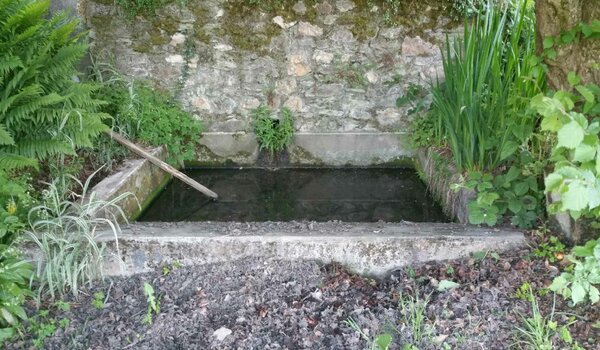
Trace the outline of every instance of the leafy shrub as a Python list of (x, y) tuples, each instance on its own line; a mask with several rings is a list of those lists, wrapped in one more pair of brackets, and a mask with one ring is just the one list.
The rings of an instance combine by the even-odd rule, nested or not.
[[(203, 129), (202, 124), (188, 113), (184, 111), (174, 102), (166, 96), (142, 83), (129, 82), (113, 74), (113, 77), (102, 80), (102, 88), (94, 95), (98, 98), (108, 102), (103, 107), (102, 111), (113, 116), (111, 128), (129, 138), (153, 146), (166, 145), (168, 152), (168, 161), (172, 163), (182, 163), (186, 161), (195, 159), (197, 143)], [(115, 147), (114, 141), (107, 141), (97, 149), (97, 156), (107, 158), (119, 153), (120, 147)], [(103, 157), (98, 151), (107, 152)], [(96, 74), (98, 80), (100, 75)]]
[(577, 246), (573, 248), (572, 255), (567, 257), (575, 266), (572, 272), (564, 272), (554, 280), (550, 287), (551, 290), (556, 292), (571, 300), (575, 305), (579, 303), (588, 301), (593, 304), (600, 301), (600, 290), (593, 285), (600, 285), (600, 239), (588, 241), (584, 246)]
[(493, 226), (508, 212), (511, 216), (511, 224), (523, 228), (532, 228), (538, 217), (544, 212), (542, 203), (544, 197), (538, 186), (537, 177), (532, 175), (524, 175), (519, 166), (511, 166), (506, 173), (494, 176), (488, 173), (472, 172), (468, 174), (469, 180), (462, 186), (476, 191), (477, 197), (468, 203), (469, 221), (473, 224), (485, 224)]
[[(531, 105), (543, 118), (541, 122), (541, 129), (556, 135), (557, 142), (552, 152), (551, 160), (554, 164), (554, 171), (545, 178), (545, 187), (547, 192), (556, 193), (561, 199), (548, 207), (551, 212), (569, 212), (574, 219), (584, 215), (600, 218), (600, 140), (598, 136), (600, 132), (600, 120), (589, 121), (585, 114), (588, 114), (590, 118), (600, 116), (600, 87), (590, 84), (585, 86), (580, 84), (580, 78), (573, 74), (569, 74), (569, 80), (573, 87), (578, 91), (579, 95), (563, 91), (558, 91), (550, 98), (541, 94), (532, 99)], [(576, 110), (581, 110), (584, 114)]]
[(10, 245), (4, 244), (0, 244), (0, 341), (0, 346), (4, 340), (11, 339), (15, 332), (15, 327), (19, 324), (19, 319), (23, 320), (27, 318), (25, 311), (22, 307), (26, 297), (32, 296), (32, 293), (29, 288), (29, 282), (32, 275), (32, 266), (24, 260), (16, 249)]
[(79, 23), (62, 12), (48, 20), (48, 8), (51, 0), (16, 0), (0, 2), (0, 17), (2, 21), (0, 28), (0, 108), (0, 165), (3, 169), (18, 168), (37, 165), (37, 160), (42, 160), (51, 155), (62, 154), (74, 154), (74, 147), (91, 146), (93, 138), (107, 128), (102, 121), (107, 115), (96, 112), (101, 102), (90, 97), (95, 88), (94, 84), (78, 83), (76, 65), (86, 53), (87, 45), (82, 41), (84, 33), (74, 34)]
[[(88, 193), (89, 185), (93, 175), (83, 183), (76, 179), (71, 179), (81, 187), (81, 194), (65, 193), (59, 190), (55, 183), (51, 183), (45, 192), (42, 204), (31, 209), (29, 216), (30, 231), (26, 232), (30, 240), (35, 243), (40, 250), (42, 255), (37, 267), (37, 274), (40, 284), (38, 294), (48, 293), (54, 298), (57, 293), (63, 295), (68, 291), (77, 296), (81, 285), (86, 284), (91, 285), (94, 280), (102, 276), (102, 272), (105, 244), (97, 241), (101, 237), (113, 235), (117, 253), (118, 251), (118, 236), (120, 232), (119, 219), (126, 221), (126, 218), (118, 203), (131, 194), (127, 193), (107, 201), (97, 199), (94, 193)], [(103, 213), (107, 218), (96, 217), (98, 213)]]
[(290, 110), (286, 108), (281, 109), (281, 115), (279, 120), (268, 107), (262, 105), (252, 111), (251, 114), (254, 121), (254, 130), (259, 142), (261, 149), (266, 149), (272, 153), (278, 152), (284, 150), (292, 141), (294, 132), (292, 114)]
[(492, 170), (515, 153), (520, 145), (524, 143), (533, 130), (536, 120), (527, 110), (529, 98), (535, 95), (543, 84), (543, 71), (535, 57), (535, 39), (532, 25), (533, 11), (526, 1), (519, 2), (519, 6), (505, 8), (497, 7), (490, 0), (485, 7), (484, 13), (477, 16), (473, 23), (465, 22), (464, 37), (451, 42), (448, 38), (443, 52), (444, 83), (440, 82), (433, 88), (433, 108), (436, 137), (446, 142), (452, 151), (455, 163), (459, 170)]

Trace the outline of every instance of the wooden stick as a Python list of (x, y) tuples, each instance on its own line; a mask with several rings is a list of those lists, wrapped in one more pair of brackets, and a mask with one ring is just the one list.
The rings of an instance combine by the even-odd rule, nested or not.
[(135, 153), (145, 158), (155, 165), (197, 190), (206, 195), (214, 199), (218, 199), (218, 195), (214, 192), (197, 182), (178, 170), (165, 162), (152, 155), (145, 150), (134, 143), (128, 140), (118, 133), (111, 130), (105, 132), (110, 136), (110, 137), (126, 147)]

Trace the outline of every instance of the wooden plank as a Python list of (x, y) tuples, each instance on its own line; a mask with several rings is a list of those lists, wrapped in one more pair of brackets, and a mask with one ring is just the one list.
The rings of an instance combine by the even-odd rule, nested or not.
[(111, 130), (105, 132), (110, 136), (110, 137), (137, 154), (145, 158), (155, 165), (202, 193), (209, 197), (216, 199), (218, 198), (218, 194), (197, 182), (172, 166), (152, 155), (145, 150), (134, 143), (128, 140), (118, 133)]

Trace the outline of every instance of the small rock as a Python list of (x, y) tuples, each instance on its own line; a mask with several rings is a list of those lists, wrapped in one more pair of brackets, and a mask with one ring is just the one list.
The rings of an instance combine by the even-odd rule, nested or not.
[(313, 25), (307, 22), (302, 22), (302, 20), (299, 24), (298, 29), (298, 33), (303, 36), (316, 37), (320, 37), (323, 33), (323, 29), (315, 25)]
[(233, 332), (229, 329), (225, 327), (222, 327), (213, 332), (213, 336), (217, 338), (218, 341), (222, 341)]
[(218, 9), (217, 14), (216, 12), (215, 18), (217, 19), (223, 16), (224, 14), (224, 10), (222, 9)]
[(304, 15), (305, 14), (307, 9), (303, 1), (298, 1), (292, 8), (292, 10), (296, 13), (300, 15)]
[(192, 100), (192, 105), (197, 108), (201, 110), (210, 111), (212, 110), (211, 104), (209, 100), (203, 97), (198, 97)]
[(407, 37), (403, 40), (401, 49), (402, 55), (407, 56), (433, 56), (437, 54), (438, 48), (434, 45), (430, 43), (425, 41), (418, 36), (413, 38)]
[(374, 84), (379, 80), (379, 78), (376, 72), (372, 71), (370, 71), (365, 74), (365, 76), (366, 78), (369, 83)]
[(310, 67), (305, 61), (302, 56), (298, 55), (292, 55), (290, 58), (290, 62), (288, 66), (288, 73), (289, 75), (300, 76), (304, 76), (311, 72), (311, 68)]
[(184, 63), (184, 59), (182, 55), (170, 55), (165, 58), (165, 60), (169, 63), (173, 64), (177, 64)]
[(291, 111), (296, 112), (301, 110), (303, 105), (303, 102), (301, 98), (296, 96), (293, 96), (289, 98), (284, 102), (284, 107), (288, 107)]
[(355, 4), (352, 1), (348, 0), (340, 0), (336, 1), (336, 6), (339, 12), (346, 12), (351, 10), (355, 8)]
[(220, 43), (214, 46), (214, 49), (218, 51), (224, 52), (233, 50), (233, 47), (229, 45)]
[(320, 50), (316, 49), (312, 57), (315, 62), (323, 64), (328, 64), (332, 62), (334, 58), (334, 54)]
[(277, 16), (272, 19), (272, 22), (279, 26), (279, 27), (283, 29), (287, 29), (295, 25), (297, 23), (295, 22), (285, 23), (285, 22), (282, 16)]
[(186, 38), (187, 37), (183, 34), (181, 33), (175, 33), (171, 38), (171, 40), (169, 44), (170, 45), (174, 47), (175, 47), (184, 43)]

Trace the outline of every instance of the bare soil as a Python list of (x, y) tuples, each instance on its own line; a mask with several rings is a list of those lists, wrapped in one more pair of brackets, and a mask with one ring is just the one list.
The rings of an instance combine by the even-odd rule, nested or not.
[[(50, 310), (45, 322), (55, 321), (57, 331), (43, 342), (44, 349), (369, 349), (370, 344), (347, 325), (346, 320), (351, 317), (370, 337), (386, 332), (392, 335), (394, 340), (391, 349), (401, 349), (403, 344), (412, 343), (420, 349), (503, 349), (520, 348), (515, 327), (523, 325), (522, 318), (531, 316), (531, 303), (516, 290), (527, 281), (535, 291), (543, 314), (549, 316), (554, 306), (554, 318), (559, 326), (575, 321), (570, 328), (573, 337), (584, 349), (599, 349), (600, 329), (596, 328), (600, 319), (600, 309), (596, 306), (571, 307), (561, 298), (543, 290), (559, 272), (558, 268), (545, 261), (532, 257), (529, 248), (498, 255), (490, 252), (484, 257), (430, 263), (404, 268), (379, 281), (354, 275), (336, 265), (323, 266), (315, 262), (300, 262), (248, 259), (222, 264), (177, 267), (169, 266), (151, 273), (108, 280), (100, 287), (72, 301), (70, 311), (60, 311), (49, 300), (41, 307)], [(399, 304), (401, 299), (418, 295), (421, 300), (429, 300), (426, 309), (426, 336), (418, 341)], [(144, 281), (152, 285), (160, 302), (160, 311), (151, 324), (142, 323), (148, 307), (143, 291)], [(8, 345), (8, 349), (30, 349), (37, 334), (26, 334), (21, 339)], [(100, 310), (92, 305), (93, 294), (100, 289), (106, 294), (106, 303)], [(444, 279), (459, 283), (458, 288), (438, 293), (436, 285)], [(556, 349), (572, 349), (556, 337)], [(57, 326), (62, 319), (69, 319), (69, 326)]]

